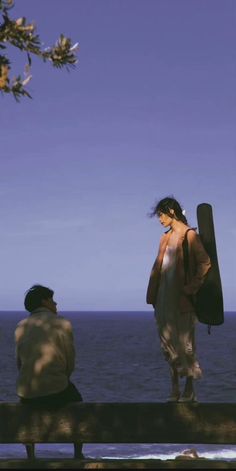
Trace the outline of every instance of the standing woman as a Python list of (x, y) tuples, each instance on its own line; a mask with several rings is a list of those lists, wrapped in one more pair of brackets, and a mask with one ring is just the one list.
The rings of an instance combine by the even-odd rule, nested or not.
[[(170, 394), (169, 401), (177, 401), (184, 402), (196, 400), (194, 391), (193, 380), (201, 377), (202, 372), (196, 357), (195, 346), (195, 325), (197, 320), (194, 310), (192, 299), (202, 284), (211, 264), (208, 256), (195, 229), (189, 228), (184, 212), (177, 200), (172, 197), (166, 197), (157, 203), (150, 216), (157, 216), (162, 226), (168, 229), (161, 238), (157, 257), (152, 268), (148, 286), (146, 299), (147, 303), (153, 305), (162, 349), (165, 357), (170, 367), (172, 388)], [(183, 242), (186, 234), (188, 238), (189, 257), (188, 277), (185, 273), (183, 254)], [(180, 376), (186, 378), (183, 394), (180, 394), (179, 383)]]

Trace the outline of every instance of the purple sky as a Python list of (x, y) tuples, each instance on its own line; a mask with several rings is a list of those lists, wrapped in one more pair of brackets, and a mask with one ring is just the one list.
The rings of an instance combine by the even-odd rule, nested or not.
[[(19, 104), (10, 96), (0, 96), (1, 169), (0, 173), (1, 217), (0, 249), (1, 263), (1, 309), (23, 309), (23, 294), (34, 282), (53, 287), (60, 310), (152, 310), (145, 302), (146, 288), (150, 271), (163, 229), (156, 220), (146, 217), (155, 201), (171, 193), (184, 205), (190, 225), (196, 225), (196, 205), (207, 201), (213, 205), (218, 253), (226, 310), (235, 310), (236, 252), (235, 248), (236, 230), (236, 162), (235, 158), (236, 142), (235, 124), (236, 120), (236, 0), (50, 0), (43, 2), (18, 0), (11, 14), (16, 18), (23, 16), (36, 22), (39, 34), (48, 47), (62, 32), (80, 44), (79, 62), (75, 72), (58, 71), (34, 58), (32, 69), (33, 78), (28, 88), (34, 100), (22, 99)], [(14, 62), (13, 72), (22, 73), (26, 59), (25, 55), (11, 50), (11, 57)]]

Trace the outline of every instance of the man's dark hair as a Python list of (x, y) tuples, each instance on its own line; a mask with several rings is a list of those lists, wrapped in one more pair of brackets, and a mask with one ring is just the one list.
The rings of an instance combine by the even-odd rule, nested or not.
[(42, 306), (42, 300), (44, 299), (53, 298), (54, 293), (55, 292), (50, 289), (41, 285), (33, 285), (27, 292), (25, 297), (24, 304), (26, 310), (30, 312)]

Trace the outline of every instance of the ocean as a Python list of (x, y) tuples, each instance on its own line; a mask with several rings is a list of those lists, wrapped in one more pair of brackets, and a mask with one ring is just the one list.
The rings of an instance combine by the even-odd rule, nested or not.
[[(62, 315), (70, 319), (73, 326), (77, 358), (76, 367), (71, 379), (77, 386), (86, 402), (165, 402), (170, 390), (169, 367), (162, 355), (153, 312), (129, 311), (97, 312), (61, 312)], [(207, 332), (207, 326), (199, 323), (196, 327), (197, 356), (203, 371), (203, 377), (195, 383), (198, 402), (236, 402), (236, 344), (235, 340), (236, 324), (236, 312), (226, 312), (224, 325), (212, 327), (210, 336)], [(217, 459), (236, 459), (236, 446), (167, 444), (131, 444), (123, 445), (113, 444), (85, 444), (83, 450), (85, 456), (91, 458), (147, 458), (172, 459), (186, 449), (194, 447), (200, 456)], [(0, 394), (0, 401), (18, 402), (15, 388), (17, 373), (15, 358), (14, 331), (17, 322), (28, 315), (24, 312), (0, 311), (0, 369), (1, 373)], [(37, 444), (36, 449), (37, 458), (49, 457), (68, 458), (73, 457), (73, 446), (69, 444)], [(25, 449), (23, 445), (0, 445), (0, 458), (25, 458)]]

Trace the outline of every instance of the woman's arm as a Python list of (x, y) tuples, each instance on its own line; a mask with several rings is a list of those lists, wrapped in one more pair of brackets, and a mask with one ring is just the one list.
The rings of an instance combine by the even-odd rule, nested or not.
[(161, 238), (158, 250), (158, 254), (153, 264), (148, 284), (146, 296), (146, 300), (147, 304), (151, 304), (155, 309), (156, 300), (160, 278), (160, 272), (163, 259), (165, 250), (170, 236), (171, 231), (167, 231)]

